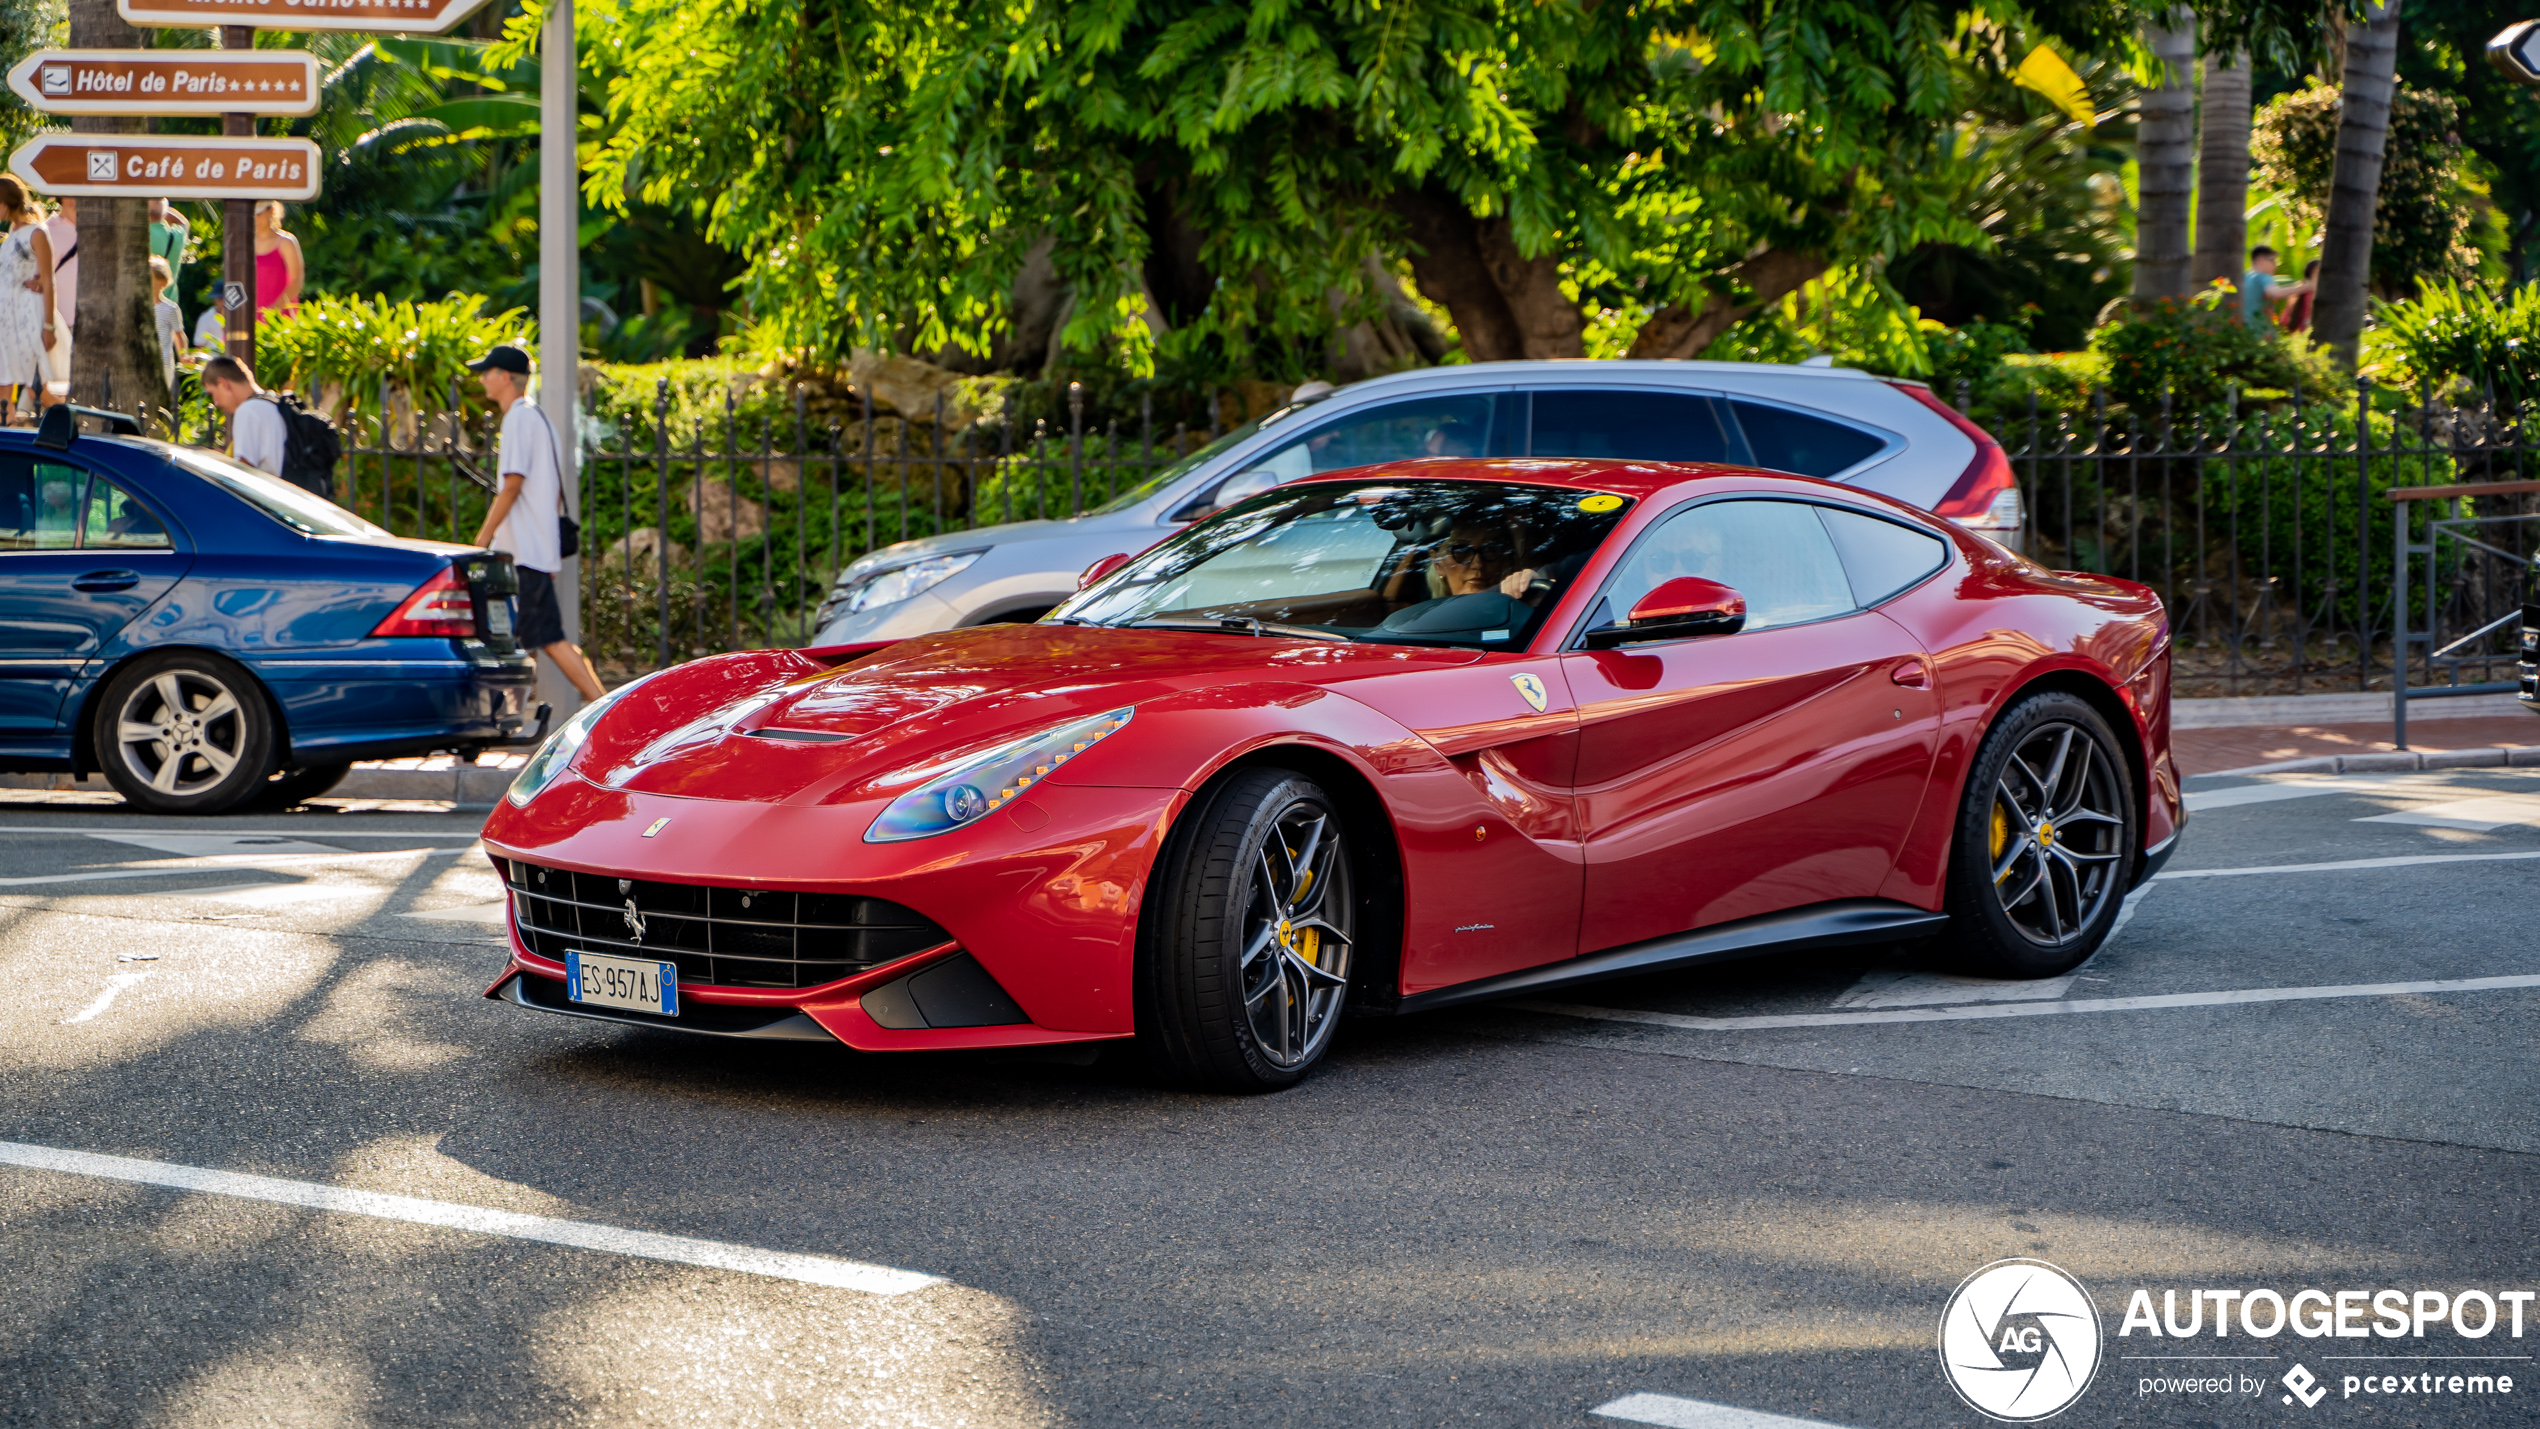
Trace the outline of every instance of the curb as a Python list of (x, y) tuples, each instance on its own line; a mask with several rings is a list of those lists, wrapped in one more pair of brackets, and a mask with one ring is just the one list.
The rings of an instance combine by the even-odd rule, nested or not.
[(2507, 747), (2440, 751), (2386, 751), (2360, 754), (2323, 756), (2190, 774), (2189, 780), (2288, 773), (2345, 773), (2390, 772), (2489, 767), (2540, 767), (2540, 746)]

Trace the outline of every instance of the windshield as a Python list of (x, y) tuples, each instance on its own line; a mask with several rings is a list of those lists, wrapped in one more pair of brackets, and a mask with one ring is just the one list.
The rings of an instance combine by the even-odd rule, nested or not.
[(1164, 490), (1203, 463), (1255, 433), (1272, 418), (1266, 417), (1245, 422), (1087, 514), (1108, 514), (1131, 509)]
[(185, 470), (215, 484), (294, 530), (318, 536), (386, 536), (390, 533), (312, 493), (224, 456), (196, 448), (168, 447), (169, 457)]
[(1058, 608), (1050, 618), (1108, 625), (1193, 625), (1249, 632), (1251, 621), (1329, 638), (1409, 644), (1518, 648), (1632, 503), (1622, 496), (1557, 487), (1398, 478), (1280, 488), (1232, 507), (1151, 551)]

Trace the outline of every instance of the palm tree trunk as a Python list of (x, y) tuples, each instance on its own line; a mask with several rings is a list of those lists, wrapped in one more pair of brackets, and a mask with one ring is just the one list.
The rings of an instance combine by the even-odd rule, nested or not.
[(2182, 7), (2171, 12), (2171, 24), (2146, 26), (2146, 44), (2165, 66), (2161, 84), (2141, 93), (2138, 141), (2138, 193), (2133, 294), (2140, 299), (2183, 295), (2190, 289), (2189, 229), (2194, 186), (2195, 133), (2193, 79), (2195, 20), (2193, 12)]
[[(89, 198), (80, 201), (78, 216), (79, 269), (71, 380), (72, 399), (84, 405), (109, 406), (138, 414), (172, 406), (164, 382), (150, 285), (147, 206), (145, 198)], [(69, 0), (70, 44), (84, 48), (141, 48), (140, 33), (121, 19), (115, 0)], [(85, 117), (72, 120), (75, 132), (141, 133), (147, 121), (124, 117)]]
[(2337, 142), (2314, 310), (2314, 337), (2351, 366), (2356, 360), (2363, 325), (2378, 193), (2393, 94), (2400, 7), (2398, 0), (2384, 0), (2371, 6), (2362, 25), (2348, 27)]
[(2191, 279), (2199, 290), (2219, 280), (2238, 285), (2244, 258), (2252, 112), (2251, 78), (2245, 52), (2206, 60), (2201, 91), (2201, 123), (2195, 253)]

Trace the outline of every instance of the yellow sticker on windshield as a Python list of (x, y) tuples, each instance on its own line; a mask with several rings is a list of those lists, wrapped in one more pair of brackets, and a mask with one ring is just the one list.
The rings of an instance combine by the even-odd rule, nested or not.
[(1591, 513), (1602, 513), (1616, 510), (1624, 505), (1624, 499), (1618, 496), (1609, 494), (1596, 494), (1584, 498), (1577, 504), (1580, 511)]

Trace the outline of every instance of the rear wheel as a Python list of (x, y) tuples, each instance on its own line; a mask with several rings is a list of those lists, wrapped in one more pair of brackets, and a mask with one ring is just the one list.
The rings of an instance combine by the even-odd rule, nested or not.
[(2133, 791), (2116, 739), (2095, 709), (2076, 696), (2052, 691), (2022, 700), (2002, 716), (1979, 749), (1955, 828), (1949, 892), (1950, 927), (1941, 939), (1947, 959), (1975, 973), (1998, 977), (2041, 978), (2070, 971), (2097, 950), (2117, 918), (2141, 841)]
[(1191, 1084), (1229, 1091), (1268, 1091), (1295, 1084), (1322, 1057), (1342, 1016), (1354, 948), (1355, 910), (1347, 836), (1339, 810), (1314, 781), (1283, 771), (1259, 770), (1236, 775), (1196, 813), (1154, 889), (1165, 905), (1151, 924), (1144, 959), (1150, 982), (1148, 1041), (1171, 1074)]
[(272, 769), (275, 743), (273, 725), (261, 690), (236, 663), (206, 652), (175, 651), (143, 656), (113, 676), (97, 705), (92, 741), (106, 777), (129, 802), (154, 813), (207, 814), (225, 811), (257, 793)]

